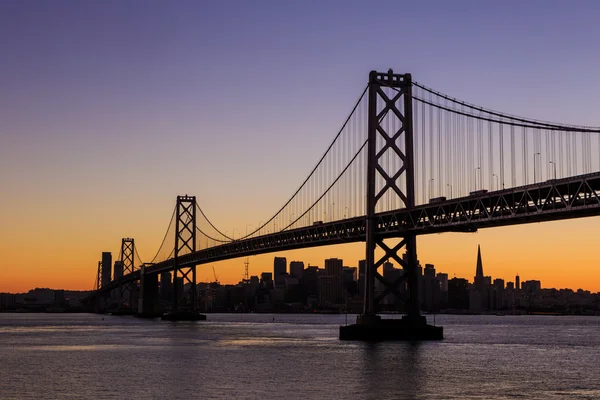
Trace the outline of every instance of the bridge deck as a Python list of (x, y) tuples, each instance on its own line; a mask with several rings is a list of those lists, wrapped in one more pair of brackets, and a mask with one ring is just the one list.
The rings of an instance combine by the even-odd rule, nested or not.
[[(409, 209), (402, 209), (376, 214), (376, 233), (381, 238), (402, 237), (408, 233), (425, 234), (447, 232), (473, 232), (483, 228), (593, 216), (600, 214), (600, 172), (562, 179), (545, 181), (540, 183), (452, 199), (434, 204), (425, 204)], [(196, 265), (235, 258), (279, 251), (346, 243), (365, 241), (366, 222), (364, 217), (358, 217), (240, 240), (202, 250), (179, 257), (180, 266)], [(173, 270), (175, 260), (171, 259), (148, 267), (145, 273), (154, 274)], [(124, 276), (119, 282), (113, 282), (98, 291), (100, 292), (111, 290), (121, 283), (140, 279), (140, 270)]]

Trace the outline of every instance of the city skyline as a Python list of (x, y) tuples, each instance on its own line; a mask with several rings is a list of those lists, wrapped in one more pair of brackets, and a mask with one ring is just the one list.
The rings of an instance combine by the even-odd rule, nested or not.
[[(221, 284), (215, 274), (214, 281), (198, 283), (197, 301), (203, 312), (275, 312), (279, 313), (318, 312), (328, 313), (333, 312), (359, 313), (364, 307), (365, 260), (359, 260), (358, 266), (352, 266), (336, 257), (323, 260), (323, 267), (309, 265), (305, 267), (304, 262), (274, 256), (271, 271), (264, 271), (257, 275), (250, 275), (235, 284)], [(418, 273), (419, 302), (422, 310), (429, 313), (468, 313), (472, 314), (493, 313), (519, 315), (530, 313), (561, 315), (598, 315), (596, 310), (600, 294), (588, 291), (546, 287), (537, 279), (521, 279), (517, 274), (514, 281), (486, 275), (480, 246), (478, 245), (473, 282), (464, 277), (452, 277), (429, 263), (420, 263)], [(70, 292), (60, 289), (36, 288), (24, 293), (14, 294), (0, 293), (0, 312), (80, 312), (87, 307), (81, 300), (91, 292)], [(157, 307), (169, 307), (176, 287), (180, 287), (180, 297), (188, 301), (193, 292), (191, 285), (173, 284), (169, 272), (161, 275), (160, 285), (157, 281), (155, 303)], [(134, 286), (131, 296), (122, 294), (120, 290), (114, 291), (109, 296), (108, 307), (118, 314), (124, 312), (121, 306), (131, 300), (140, 307), (141, 286)], [(380, 311), (406, 312), (406, 301), (389, 294), (380, 305)], [(397, 280), (405, 270), (391, 262), (384, 262), (383, 267), (383, 280)], [(121, 274), (122, 264), (116, 260), (114, 274), (116, 280)], [(110, 253), (103, 253), (103, 272), (110, 259)], [(383, 293), (383, 284), (375, 284), (375, 293)], [(406, 294), (408, 287), (401, 284), (399, 292)], [(401, 257), (406, 260), (406, 253)]]
[[(340, 259), (343, 263), (343, 267), (355, 268), (358, 276), (359, 265), (364, 259), (353, 261), (347, 260), (340, 257), (330, 256), (318, 263), (306, 262), (300, 259), (289, 259), (282, 255), (290, 252), (281, 252), (277, 253), (268, 253), (263, 256), (271, 256), (271, 266), (267, 266), (255, 267), (249, 274), (250, 277), (260, 277), (265, 273), (270, 273), (274, 282), (276, 282), (277, 270), (282, 270), (285, 265), (285, 274), (292, 277), (291, 268), (292, 264), (296, 264), (302, 266), (304, 270), (309, 267), (316, 267), (320, 270), (325, 270), (326, 261), (332, 259)], [(475, 284), (479, 266), (480, 257), (483, 257), (480, 246), (478, 243), (475, 260), (470, 267), (476, 271), (472, 279), (468, 273), (463, 276), (444, 270), (437, 265), (426, 260), (419, 259), (419, 265), (423, 270), (427, 264), (435, 268), (438, 273), (443, 273), (448, 275), (448, 279), (456, 278), (465, 279), (471, 284)], [(490, 277), (492, 281), (496, 279), (501, 279), (506, 283), (514, 283), (516, 286), (516, 277), (518, 276), (521, 282), (533, 280), (541, 281), (537, 277), (529, 275), (521, 276), (518, 270), (511, 276), (501, 276), (492, 274), (488, 274), (487, 261), (485, 272), (481, 277)], [(199, 278), (197, 283), (210, 283), (217, 282), (222, 285), (235, 285), (243, 282), (245, 278), (241, 277), (239, 280), (225, 281), (220, 280), (215, 281), (216, 277), (210, 268), (211, 275), (206, 277), (205, 279)], [(589, 289), (569, 287), (561, 287), (542, 284), (542, 288), (567, 289), (576, 290), (581, 289), (590, 291)], [(386, 263), (397, 269), (401, 269), (402, 266), (389, 259)], [(111, 270), (111, 279), (115, 272), (114, 267), (121, 263), (114, 258), (113, 267)], [(108, 260), (110, 257), (103, 251), (102, 256)], [(60, 287), (48, 289), (63, 290), (71, 290)], [(27, 290), (34, 289), (33, 286)], [(45, 288), (41, 286), (35, 288)], [(212, 264), (206, 264), (207, 267)], [(244, 258), (244, 260), (252, 258)], [(121, 276), (119, 272), (117, 276)]]
[[(121, 237), (133, 237), (145, 262), (158, 247), (177, 194), (197, 195), (199, 203), (220, 230), (238, 234), (266, 219), (285, 201), (317, 161), (367, 82), (368, 71), (375, 69), (412, 73), (415, 79), (466, 101), (507, 112), (546, 120), (600, 126), (594, 107), (600, 102), (600, 85), (596, 77), (600, 59), (589, 47), (600, 34), (595, 18), (599, 5), (590, 1), (577, 8), (561, 2), (538, 2), (476, 5), (464, 2), (430, 5), (386, 4), (399, 12), (376, 16), (365, 3), (344, 3), (345, 19), (337, 17), (341, 3), (307, 6), (264, 3), (255, 6), (242, 3), (157, 5), (139, 8), (135, 14), (119, 3), (82, 5), (66, 1), (53, 6), (6, 3), (0, 4), (0, 45), (4, 50), (0, 115), (3, 122), (0, 151), (1, 184), (0, 203), (0, 291), (22, 291), (36, 286), (91, 290), (101, 252), (111, 251), (115, 260)], [(417, 256), (456, 276), (471, 276), (471, 248), (479, 242), (486, 251), (486, 269), (491, 276), (510, 277), (517, 268), (522, 277), (535, 276), (549, 286), (600, 291), (600, 277), (596, 270), (594, 232), (600, 218), (593, 218), (488, 229), (474, 234), (448, 234), (421, 236), (417, 239)], [(318, 265), (332, 254), (357, 262), (364, 257), (364, 243), (277, 253), (281, 256)], [(213, 265), (222, 282), (235, 282), (243, 273), (243, 257), (198, 267), (199, 281), (211, 278)], [(400, 17), (399, 32), (416, 32), (423, 23), (437, 27), (430, 32), (401, 40), (384, 40)], [(250, 258), (250, 273), (254, 274), (274, 253)], [(463, 50), (459, 59), (450, 51), (458, 46)], [(556, 93), (556, 77), (561, 77), (560, 92)]]

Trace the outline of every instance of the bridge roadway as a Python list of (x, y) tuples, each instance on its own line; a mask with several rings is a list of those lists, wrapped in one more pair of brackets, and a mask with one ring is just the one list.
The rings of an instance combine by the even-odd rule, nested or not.
[[(545, 182), (451, 199), (437, 203), (419, 205), (410, 210), (405, 208), (376, 214), (377, 223), (376, 230), (379, 238), (401, 237), (412, 232), (417, 235), (447, 232), (475, 232), (479, 229), (492, 227), (575, 218), (600, 215), (600, 172), (555, 180), (549, 180)], [(180, 266), (197, 265), (235, 258), (272, 252), (328, 245), (365, 241), (366, 220), (363, 216), (290, 230), (236, 241), (187, 254), (179, 257)], [(155, 274), (174, 270), (174, 259), (169, 260), (146, 267), (146, 274)], [(117, 287), (121, 283), (139, 280), (141, 270), (137, 270), (100, 289), (98, 293), (104, 292)]]

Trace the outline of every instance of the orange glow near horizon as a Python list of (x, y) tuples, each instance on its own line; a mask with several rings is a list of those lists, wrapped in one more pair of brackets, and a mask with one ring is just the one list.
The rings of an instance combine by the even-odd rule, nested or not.
[[(475, 271), (477, 245), (481, 244), (484, 274), (496, 278), (503, 278), (506, 282), (513, 281), (516, 274), (520, 275), (522, 281), (534, 279), (541, 280), (543, 288), (567, 288), (600, 291), (600, 278), (597, 271), (594, 235), (590, 234), (600, 218), (590, 218), (485, 229), (475, 233), (450, 233), (419, 236), (417, 240), (417, 250), (420, 264), (433, 263), (437, 271), (472, 281)], [(64, 232), (54, 238), (49, 234), (32, 253), (16, 239), (2, 238), (10, 251), (4, 250), (5, 264), (11, 267), (0, 269), (0, 292), (25, 292), (36, 287), (59, 288), (73, 290), (88, 290), (92, 288), (101, 251), (112, 251), (114, 261), (119, 243), (113, 244), (112, 248), (98, 236), (85, 241), (74, 232)], [(346, 266), (357, 266), (359, 260), (364, 258), (364, 243), (330, 246), (272, 253), (249, 257), (249, 275), (258, 275), (262, 272), (273, 272), (273, 256), (284, 256), (289, 261), (298, 260), (311, 265), (324, 266), (324, 259), (334, 257), (342, 258)], [(198, 281), (209, 282), (214, 280), (212, 269), (213, 265), (219, 281), (223, 284), (238, 283), (243, 278), (245, 257), (198, 266)], [(65, 234), (69, 240), (62, 240)]]

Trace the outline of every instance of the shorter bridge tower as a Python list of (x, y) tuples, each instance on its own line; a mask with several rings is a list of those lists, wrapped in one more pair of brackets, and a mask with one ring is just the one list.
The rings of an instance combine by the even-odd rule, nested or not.
[[(177, 196), (177, 200), (175, 214), (175, 237), (173, 279), (173, 296), (172, 313), (163, 315), (163, 319), (172, 320), (205, 320), (205, 316), (197, 313), (196, 268), (195, 264), (185, 264), (182, 260), (182, 256), (196, 251), (196, 200), (195, 196), (183, 195), (185, 196)], [(189, 292), (185, 293), (185, 287), (187, 283), (191, 286)]]
[[(120, 255), (120, 259), (123, 264), (122, 277), (134, 272), (135, 271), (135, 243), (133, 238), (122, 238), (122, 241)], [(135, 281), (130, 281), (120, 285), (121, 289), (121, 298), (124, 308), (132, 309), (135, 308), (134, 293)]]
[[(106, 312), (108, 300), (108, 295), (106, 292), (106, 294), (95, 296), (92, 304), (94, 313), (102, 313)], [(103, 282), (103, 265), (102, 261), (98, 261), (97, 273), (95, 285), (96, 290), (100, 291), (99, 290), (104, 287)]]

